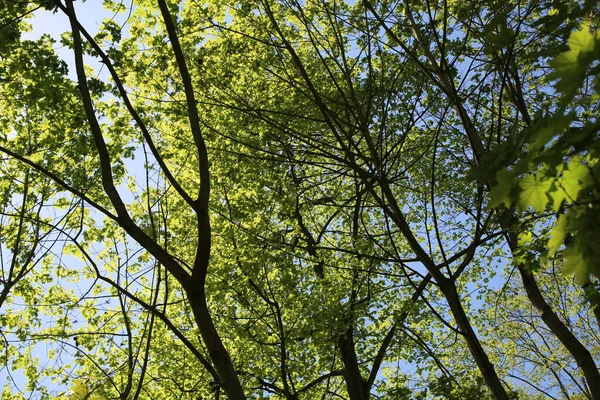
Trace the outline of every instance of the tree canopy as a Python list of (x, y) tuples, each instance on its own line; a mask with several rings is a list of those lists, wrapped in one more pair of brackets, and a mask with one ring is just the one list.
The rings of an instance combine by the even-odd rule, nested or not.
[[(600, 29), (600, 7), (596, 1), (271, 0), (249, 1), (103, 0), (106, 18), (95, 26), (80, 19), (81, 2), (72, 0), (0, 1), (0, 375), (3, 399), (243, 399), (247, 398), (316, 399), (600, 399), (600, 182)], [(58, 24), (68, 21), (60, 40), (52, 36), (27, 37), (40, 14)]]

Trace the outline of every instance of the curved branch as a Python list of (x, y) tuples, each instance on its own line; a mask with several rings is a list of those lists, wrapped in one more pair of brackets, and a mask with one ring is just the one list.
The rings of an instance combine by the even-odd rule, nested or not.
[(101, 177), (104, 190), (116, 211), (117, 215), (116, 221), (129, 235), (161, 262), (178, 281), (185, 287), (189, 279), (189, 275), (178, 262), (134, 223), (122, 199), (115, 186), (112, 170), (110, 155), (95, 113), (87, 81), (83, 60), (82, 41), (78, 27), (72, 0), (67, 0), (66, 3), (70, 21), (74, 45), (75, 60), (78, 83), (85, 112), (96, 147), (100, 161)]
[[(190, 205), (195, 210), (196, 204), (175, 178), (170, 171), (155, 145), (153, 140), (145, 124), (138, 113), (133, 106), (125, 89), (122, 81), (120, 77), (117, 73), (110, 59), (94, 39), (79, 22), (75, 16), (74, 18), (75, 26), (83, 35), (100, 58), (102, 63), (106, 66), (128, 111), (133, 118), (140, 129), (145, 140), (150, 148), (152, 154), (159, 164), (168, 181), (189, 206)], [(69, 10), (59, 2), (55, 1), (59, 8), (69, 17), (71, 17)]]

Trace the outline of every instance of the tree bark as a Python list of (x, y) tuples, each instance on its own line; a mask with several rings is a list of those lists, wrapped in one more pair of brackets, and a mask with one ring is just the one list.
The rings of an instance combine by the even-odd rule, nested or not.
[[(524, 266), (520, 265), (519, 270), (528, 299), (541, 313), (542, 320), (570, 353), (583, 373), (593, 398), (600, 399), (600, 375), (597, 367), (590, 353), (563, 322), (545, 300), (533, 275), (525, 270)], [(437, 73), (442, 84), (442, 89), (453, 103), (462, 123), (478, 163), (480, 163), (483, 157), (487, 152), (483, 145), (483, 142), (463, 104), (460, 96), (447, 73), (437, 69)], [(512, 234), (507, 234), (508, 243), (512, 253), (514, 254), (518, 242), (516, 236)], [(521, 109), (526, 111), (525, 102), (521, 99)], [(529, 125), (530, 119), (528, 115), (524, 115)], [(508, 232), (508, 227), (502, 226), (503, 231)], [(597, 319), (600, 314), (600, 308), (597, 315), (594, 309)], [(490, 186), (495, 182), (489, 182)]]
[(186, 293), (192, 309), (196, 323), (199, 328), (203, 341), (209, 352), (210, 357), (218, 373), (221, 380), (220, 385), (225, 392), (229, 400), (241, 400), (246, 399), (243, 389), (228, 353), (223, 344), (213, 323), (206, 301), (205, 295), (202, 290), (196, 291), (190, 288)]
[(570, 353), (583, 373), (593, 399), (600, 399), (600, 375), (594, 360), (590, 353), (586, 348), (567, 327), (545, 300), (532, 274), (526, 270), (522, 265), (518, 267), (528, 297), (532, 304), (540, 311), (542, 320)]
[(355, 350), (352, 324), (351, 323), (346, 331), (338, 340), (338, 346), (341, 354), (342, 362), (344, 367), (343, 374), (345, 380), (349, 398), (351, 400), (368, 400), (370, 396), (368, 384), (363, 378), (360, 371)]
[(453, 315), (459, 328), (463, 333), (469, 349), (488, 387), (491, 391), (495, 400), (508, 400), (508, 396), (495, 370), (471, 325), (460, 301), (458, 293), (454, 284), (451, 280), (443, 284), (440, 283), (440, 289), (443, 293), (449, 305)]

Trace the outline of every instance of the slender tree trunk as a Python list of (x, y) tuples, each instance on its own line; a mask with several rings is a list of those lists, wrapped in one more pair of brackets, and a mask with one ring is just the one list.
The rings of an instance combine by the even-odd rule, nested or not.
[(229, 400), (241, 400), (246, 399), (243, 389), (228, 353), (221, 340), (211, 318), (203, 291), (195, 291), (192, 289), (186, 291), (188, 299), (192, 308), (196, 323), (199, 328), (203, 341), (207, 348), (211, 359), (218, 373), (221, 380), (220, 385), (224, 390)]
[[(560, 319), (544, 298), (533, 275), (525, 270), (524, 266), (520, 265), (519, 270), (528, 299), (541, 313), (542, 320), (571, 354), (582, 371), (594, 399), (600, 399), (600, 375), (597, 367), (590, 353), (585, 347)], [(462, 104), (460, 97), (451, 83), (449, 77), (440, 72), (440, 78), (444, 85), (460, 117), (478, 162), (480, 162), (486, 152), (481, 139), (469, 115)], [(509, 234), (508, 240), (513, 255), (518, 242), (516, 236)], [(501, 226), (505, 233), (509, 231), (506, 226)], [(598, 309), (597, 319), (600, 314)]]
[(600, 375), (594, 360), (590, 353), (586, 348), (568, 328), (548, 304), (545, 300), (532, 274), (525, 270), (523, 266), (519, 266), (519, 271), (528, 297), (531, 302), (540, 312), (543, 321), (574, 358), (577, 364), (584, 374), (585, 378), (593, 399), (600, 399)]
[[(495, 399), (508, 399), (508, 396), (500, 380), (479, 341), (461, 304), (454, 283), (440, 272), (428, 253), (423, 249), (414, 235), (402, 212), (393, 193), (385, 180), (372, 176), (354, 162), (353, 150), (348, 147), (348, 141), (343, 133), (338, 132), (330, 117), (330, 112), (324, 100), (315, 87), (308, 73), (293, 47), (282, 32), (269, 6), (268, 1), (264, 2), (266, 12), (276, 32), (282, 40), (296, 67), (306, 84), (322, 114), (341, 147), (348, 157), (349, 167), (353, 169), (385, 211), (389, 215), (401, 232), (418, 258), (440, 286), (449, 304), (453, 315), (456, 320), (460, 330), (464, 332), (470, 350)], [(362, 129), (364, 138), (369, 149), (371, 159), (378, 170), (382, 170), (377, 151), (371, 140), (367, 125), (363, 124)], [(384, 192), (383, 199), (373, 187), (374, 179), (379, 181)], [(385, 22), (381, 22), (385, 30), (390, 30), (385, 26)], [(373, 11), (372, 7), (365, 1), (368, 8)], [(390, 203), (389, 208), (385, 200)], [(352, 371), (349, 367), (348, 373)]]
[(495, 399), (500, 400), (508, 400), (508, 396), (495, 370), (471, 325), (461, 303), (456, 287), (452, 281), (446, 281), (444, 284), (440, 283), (440, 289), (443, 293), (449, 305), (453, 315), (459, 328), (463, 333), (469, 349), (487, 385), (491, 391)]
[(421, 262), (422, 262), (438, 285), (449, 305), (452, 314), (467, 343), (469, 349), (487, 385), (492, 392), (495, 399), (500, 400), (504, 400), (509, 399), (506, 391), (495, 370), (494, 366), (490, 361), (477, 336), (462, 306), (454, 281), (444, 276), (424, 249), (421, 247), (405, 219), (399, 206), (388, 185), (382, 183), (382, 187), (385, 197), (388, 201), (390, 207), (384, 207), (387, 211), (396, 225), (403, 234), (409, 245)]
[(368, 400), (370, 397), (370, 391), (367, 383), (363, 378), (360, 371), (355, 350), (352, 324), (351, 323), (346, 332), (338, 340), (338, 345), (341, 355), (344, 371), (343, 375), (345, 380), (349, 398), (351, 400)]

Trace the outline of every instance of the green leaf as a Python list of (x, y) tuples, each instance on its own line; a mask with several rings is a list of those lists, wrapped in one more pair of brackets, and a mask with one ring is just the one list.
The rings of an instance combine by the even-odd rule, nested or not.
[(530, 207), (537, 211), (543, 211), (549, 202), (549, 199), (547, 194), (550, 189), (553, 181), (549, 179), (542, 179), (536, 175), (530, 174), (523, 177), (519, 182), (519, 186), (521, 190), (519, 197), (518, 204), (520, 209), (524, 210)]
[(566, 214), (560, 215), (556, 224), (552, 230), (551, 229), (550, 238), (548, 241), (548, 251), (551, 256), (555, 254), (559, 249), (568, 233), (567, 228), (568, 222)]
[(548, 193), (552, 200), (552, 210), (555, 212), (559, 212), (561, 209), (563, 202), (567, 201), (569, 200), (564, 189), (561, 187), (556, 188), (556, 187)]
[(588, 264), (585, 259), (583, 254), (575, 248), (569, 247), (563, 252), (565, 259), (562, 269), (563, 273), (568, 274), (574, 274), (576, 280), (579, 285), (583, 285), (589, 281), (589, 277), (590, 273)]
[(594, 50), (594, 36), (590, 33), (589, 28), (585, 27), (583, 29), (574, 31), (571, 34), (568, 40), (568, 42), (572, 52), (576, 53), (583, 52), (590, 52)]
[(578, 197), (580, 190), (584, 189), (594, 182), (589, 169), (584, 163), (581, 157), (574, 157), (569, 163), (563, 172), (563, 176), (560, 182), (562, 187), (571, 201), (575, 201)]
[(497, 184), (493, 186), (490, 192), (490, 196), (491, 200), (488, 206), (491, 208), (495, 208), (499, 206), (503, 205), (507, 208), (511, 206), (514, 200), (511, 196), (511, 192), (515, 185), (516, 180), (512, 174), (509, 170), (504, 169), (497, 172), (496, 177)]
[(596, 43), (600, 38), (599, 33), (591, 34), (588, 27), (584, 26), (583, 29), (572, 32), (568, 40), (570, 51), (562, 53), (553, 59), (549, 64), (556, 70), (548, 76), (550, 80), (558, 80), (556, 84), (556, 89), (563, 92), (564, 96), (562, 100), (563, 104), (571, 100), (576, 92), (580, 87), (586, 75), (586, 69), (593, 60)]

